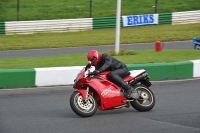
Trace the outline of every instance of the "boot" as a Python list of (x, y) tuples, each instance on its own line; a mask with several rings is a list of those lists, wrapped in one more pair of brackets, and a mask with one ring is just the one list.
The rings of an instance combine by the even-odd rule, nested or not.
[[(129, 87), (126, 87), (125, 94), (127, 98), (131, 98), (138, 99), (139, 97), (139, 96), (138, 92), (134, 90), (131, 86), (127, 86)], [(128, 88), (128, 89), (127, 90), (127, 88)]]
[(127, 98), (131, 98), (131, 93), (132, 93), (131, 89), (126, 89), (125, 91), (125, 95)]
[(127, 84), (120, 76), (114, 74), (110, 74), (108, 75), (110, 80), (114, 83), (115, 83), (119, 86), (120, 86), (124, 89), (125, 93), (124, 91), (125, 94), (125, 97), (130, 98), (131, 98), (130, 94), (131, 96), (132, 87)]
[(127, 84), (127, 85), (123, 87), (125, 92), (125, 96), (128, 98), (131, 98), (132, 88), (132, 87)]

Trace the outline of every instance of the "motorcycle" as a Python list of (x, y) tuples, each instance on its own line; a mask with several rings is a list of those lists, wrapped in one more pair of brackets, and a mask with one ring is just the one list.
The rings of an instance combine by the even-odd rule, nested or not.
[(194, 45), (194, 49), (199, 50), (200, 50), (200, 38), (194, 38), (193, 37), (192, 42)]
[(130, 73), (128, 76), (123, 79), (128, 84), (133, 87), (132, 93), (131, 94), (131, 98), (127, 98), (125, 95), (123, 88), (120, 87), (108, 80), (107, 75), (110, 72), (108, 71), (97, 74), (93, 73), (95, 67), (91, 67), (86, 69), (84, 67), (78, 74), (74, 82), (73, 88), (76, 90), (73, 93), (70, 98), (70, 105), (72, 110), (78, 115), (82, 117), (90, 117), (94, 115), (98, 109), (102, 111), (105, 110), (118, 109), (124, 107), (128, 108), (132, 106), (135, 109), (140, 112), (149, 111), (154, 107), (155, 103), (155, 97), (153, 93), (149, 88), (152, 84), (149, 80), (150, 79), (147, 73), (144, 69), (139, 70), (135, 70), (129, 71)]

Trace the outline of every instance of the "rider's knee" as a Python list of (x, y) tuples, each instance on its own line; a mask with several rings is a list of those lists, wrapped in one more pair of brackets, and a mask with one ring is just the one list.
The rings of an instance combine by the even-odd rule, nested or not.
[(114, 79), (112, 78), (116, 75), (115, 74), (114, 75), (111, 71), (107, 76), (108, 76), (108, 79)]

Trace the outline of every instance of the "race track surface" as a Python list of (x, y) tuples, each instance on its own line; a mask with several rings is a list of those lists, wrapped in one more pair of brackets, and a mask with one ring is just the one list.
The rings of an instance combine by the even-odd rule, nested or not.
[(10, 89), (0, 90), (0, 133), (200, 133), (200, 78), (195, 80), (164, 82), (153, 82), (153, 86), (151, 88), (155, 95), (156, 99), (155, 107), (150, 112), (139, 112), (131, 108), (125, 108), (107, 111), (98, 111), (93, 117), (87, 118), (82, 118), (76, 115), (71, 109), (69, 103), (69, 99), (74, 90), (71, 86), (48, 87), (20, 89)]
[[(67, 54), (86, 53), (93, 49), (96, 49), (101, 52), (109, 50), (115, 50), (115, 45), (109, 45), (105, 46), (91, 46), (79, 47), (61, 48), (55, 48), (41, 49), (23, 50), (16, 50), (0, 51), (0, 57), (3, 58), (9, 58), (26, 57), (32, 57), (45, 56), (56, 55)], [(190, 42), (192, 41), (178, 41), (174, 42), (163, 42), (163, 50), (168, 49), (194, 49), (194, 45)], [(120, 47), (121, 49), (126, 50), (134, 50), (151, 49), (155, 50), (155, 42), (151, 42), (153, 43), (148, 43), (130, 44), (121, 44)]]

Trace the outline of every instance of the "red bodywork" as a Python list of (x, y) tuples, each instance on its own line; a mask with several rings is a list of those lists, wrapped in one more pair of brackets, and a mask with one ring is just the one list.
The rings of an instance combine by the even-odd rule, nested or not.
[[(122, 95), (120, 91), (121, 89), (120, 87), (113, 83), (108, 80), (107, 75), (109, 72), (109, 71), (101, 73), (92, 77), (88, 77), (86, 78), (84, 77), (85, 71), (82, 71), (82, 72), (78, 74), (75, 80), (74, 87), (74, 88), (78, 90), (75, 90), (79, 92), (82, 94), (84, 100), (86, 99), (87, 91), (87, 86), (91, 87), (88, 93), (92, 94), (91, 89), (92, 88), (97, 94), (100, 100), (100, 104), (98, 105), (98, 109), (100, 110), (104, 110), (111, 109), (115, 107), (117, 107), (128, 104), (126, 102), (122, 102), (122, 100), (127, 100), (127, 98)], [(123, 79), (127, 82), (132, 80), (136, 77), (128, 76), (127, 77)]]

